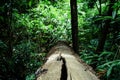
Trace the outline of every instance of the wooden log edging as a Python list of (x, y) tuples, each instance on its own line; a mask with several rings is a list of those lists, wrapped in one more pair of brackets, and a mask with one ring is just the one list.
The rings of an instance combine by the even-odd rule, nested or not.
[(68, 45), (63, 42), (60, 42), (50, 50), (47, 57), (47, 60), (42, 67), (37, 70), (36, 73), (37, 80), (99, 80), (97, 76), (96, 76), (94, 71), (93, 71), (92, 67), (91, 67), (82, 61), (79, 57)]

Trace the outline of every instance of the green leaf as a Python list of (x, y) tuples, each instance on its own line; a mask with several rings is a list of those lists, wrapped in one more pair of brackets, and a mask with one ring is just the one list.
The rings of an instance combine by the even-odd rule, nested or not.
[(30, 8), (32, 4), (32, 0), (30, 0), (28, 4), (29, 6)]
[(96, 21), (105, 20), (112, 19), (112, 17), (110, 16), (102, 16), (94, 20), (94, 23)]
[(117, 15), (116, 10), (112, 12), (112, 18), (115, 19), (116, 15)]
[(107, 77), (109, 77), (112, 71), (113, 67), (114, 66), (110, 66), (110, 67), (107, 72)]

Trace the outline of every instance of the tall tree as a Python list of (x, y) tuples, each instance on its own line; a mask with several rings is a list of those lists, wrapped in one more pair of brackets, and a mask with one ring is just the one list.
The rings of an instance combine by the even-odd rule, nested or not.
[(10, 0), (9, 5), (8, 3), (9, 7), (7, 12), (8, 22), (8, 34), (9, 38), (8, 45), (9, 49), (8, 47), (9, 51), (8, 49), (9, 57), (10, 59), (12, 56), (13, 45), (12, 44), (12, 20), (11, 22), (12, 18), (12, 4), (11, 0)]
[(71, 12), (71, 21), (72, 29), (71, 27), (72, 31), (72, 36), (73, 48), (76, 53), (78, 53), (78, 22), (77, 9), (77, 0), (70, 0)]
[[(96, 51), (98, 53), (102, 52), (104, 48), (105, 43), (107, 36), (107, 35), (109, 32), (110, 25), (111, 19), (107, 19), (105, 22), (105, 25), (104, 23), (102, 30), (101, 28), (101, 33), (98, 45)], [(107, 16), (108, 16), (112, 17), (113, 7), (113, 6), (115, 2), (115, 0), (110, 0), (109, 3), (108, 7)]]

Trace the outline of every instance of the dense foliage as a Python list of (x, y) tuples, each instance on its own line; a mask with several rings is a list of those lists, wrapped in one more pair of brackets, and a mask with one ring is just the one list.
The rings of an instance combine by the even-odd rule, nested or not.
[[(34, 74), (38, 67), (39, 67), (43, 64), (46, 54), (54, 43), (60, 40), (64, 40), (71, 44), (72, 44), (71, 35), (71, 22), (70, 17), (71, 19), (70, 10), (70, 1), (68, 0), (17, 0), (19, 1), (14, 0), (10, 0), (6, 1), (0, 2), (0, 11), (1, 9), (0, 16), (0, 80), (3, 79), (2, 80), (6, 79), (11, 80), (17, 79), (18, 80), (32, 80), (36, 79)], [(78, 6), (78, 22), (79, 34), (78, 32), (79, 40), (79, 53), (78, 53), (83, 60), (87, 63), (91, 65), (96, 71), (98, 76), (103, 80), (119, 80), (120, 78), (120, 70), (119, 72), (120, 66), (120, 10), (119, 12), (120, 2), (116, 0), (113, 3), (109, 0), (78, 0), (77, 4)], [(104, 35), (106, 35), (106, 39), (103, 39)], [(104, 45), (99, 45), (102, 43)], [(103, 48), (104, 49), (99, 49), (99, 48)], [(106, 30), (106, 26), (108, 26), (107, 28)]]

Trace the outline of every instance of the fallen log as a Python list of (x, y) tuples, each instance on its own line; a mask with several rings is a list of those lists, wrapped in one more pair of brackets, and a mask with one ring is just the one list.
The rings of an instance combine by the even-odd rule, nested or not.
[(81, 60), (77, 54), (65, 43), (64, 42), (60, 42), (50, 50), (47, 57), (47, 60), (42, 67), (37, 70), (35, 74), (36, 74), (37, 80), (99, 80), (97, 76), (96, 76), (94, 71), (93, 71), (92, 67), (89, 66)]

